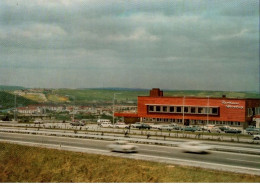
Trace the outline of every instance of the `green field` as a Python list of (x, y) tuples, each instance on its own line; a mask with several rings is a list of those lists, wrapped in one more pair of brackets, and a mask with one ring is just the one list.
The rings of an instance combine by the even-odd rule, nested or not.
[(260, 176), (249, 175), (245, 174), (238, 174), (227, 172), (217, 171), (206, 169), (165, 164), (160, 163), (121, 158), (90, 154), (65, 151), (17, 145), (14, 144), (0, 143), (0, 182), (53, 182), (51, 183), (60, 182), (100, 182), (104, 183), (119, 182), (127, 183), (134, 182), (149, 182), (153, 183), (164, 182), (170, 183), (177, 182), (201, 182), (205, 183), (210, 182), (217, 182), (230, 183), (241, 182), (245, 183), (250, 182), (260, 182)]

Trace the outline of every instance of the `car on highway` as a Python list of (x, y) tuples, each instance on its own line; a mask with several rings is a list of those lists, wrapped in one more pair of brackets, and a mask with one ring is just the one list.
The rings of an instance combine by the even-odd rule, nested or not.
[(253, 140), (260, 140), (260, 135), (259, 134), (257, 135), (253, 135)]
[(119, 122), (115, 123), (114, 127), (117, 128), (129, 128), (129, 125), (128, 125), (123, 122)]
[(183, 144), (183, 142), (179, 144), (179, 148), (184, 152), (200, 153), (205, 153), (209, 152), (210, 149), (212, 149), (212, 146), (205, 145), (200, 142), (194, 141), (190, 141), (188, 142), (184, 142)]
[(225, 133), (231, 133), (235, 134), (239, 134), (243, 131), (233, 128), (232, 128), (225, 130)]
[(123, 141), (119, 140), (121, 141), (117, 141), (109, 145), (108, 144), (108, 148), (112, 151), (118, 152), (122, 152), (127, 153), (136, 152), (138, 151), (138, 147), (133, 144), (132, 144), (127, 141)]

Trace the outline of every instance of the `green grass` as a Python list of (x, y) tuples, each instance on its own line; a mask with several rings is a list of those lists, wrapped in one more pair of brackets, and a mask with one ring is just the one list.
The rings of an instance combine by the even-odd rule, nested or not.
[(245, 182), (260, 182), (260, 177), (252, 175), (240, 174), (218, 171), (173, 165), (152, 162), (97, 155), (41, 148), (31, 147), (4, 143), (0, 143), (0, 182), (103, 182), (150, 182), (154, 183), (161, 182), (205, 182)]

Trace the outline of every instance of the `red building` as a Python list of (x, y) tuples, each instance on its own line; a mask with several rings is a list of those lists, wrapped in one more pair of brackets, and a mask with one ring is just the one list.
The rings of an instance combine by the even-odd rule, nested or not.
[(125, 122), (132, 123), (136, 121), (139, 121), (151, 123), (176, 123), (188, 125), (203, 125), (207, 124), (224, 125), (246, 127), (253, 122), (253, 117), (260, 114), (260, 99), (236, 98), (227, 98), (223, 95), (221, 98), (211, 97), (169, 97), (163, 96), (163, 91), (157, 88), (150, 90), (150, 96), (138, 96), (138, 113), (115, 113), (115, 116), (124, 117)]

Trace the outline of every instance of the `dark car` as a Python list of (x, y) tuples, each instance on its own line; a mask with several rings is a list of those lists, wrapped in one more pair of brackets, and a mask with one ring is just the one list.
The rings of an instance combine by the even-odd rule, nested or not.
[(151, 126), (146, 124), (141, 124), (139, 125), (138, 125), (134, 128), (142, 129), (146, 129), (150, 130), (151, 128)]
[(225, 133), (231, 133), (238, 134), (242, 132), (241, 130), (233, 129), (232, 129), (225, 130)]
[(226, 126), (223, 126), (221, 127), (218, 128), (222, 131), (225, 131), (230, 129), (230, 127)]
[(86, 125), (82, 122), (71, 122), (70, 125), (75, 126), (83, 126)]

